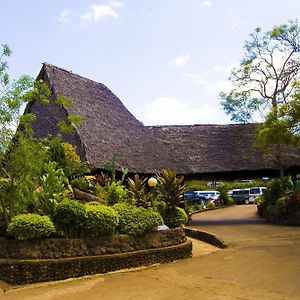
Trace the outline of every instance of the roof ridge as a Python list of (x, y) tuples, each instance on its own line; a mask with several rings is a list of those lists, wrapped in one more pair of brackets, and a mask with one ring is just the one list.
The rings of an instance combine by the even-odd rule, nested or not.
[(93, 82), (102, 86), (109, 90), (110, 90), (107, 86), (102, 83), (83, 76), (76, 73), (71, 70), (63, 69), (65, 68), (58, 67), (52, 64), (45, 62), (44, 61), (43, 66), (49, 67), (53, 69), (57, 69), (66, 73), (70, 74), (72, 76), (80, 78), (88, 81)]
[(229, 124), (184, 124), (178, 125), (180, 124), (174, 125), (147, 125), (146, 127), (151, 129), (154, 128), (173, 128), (192, 127), (217, 127), (242, 126), (255, 126), (260, 123), (231, 123)]

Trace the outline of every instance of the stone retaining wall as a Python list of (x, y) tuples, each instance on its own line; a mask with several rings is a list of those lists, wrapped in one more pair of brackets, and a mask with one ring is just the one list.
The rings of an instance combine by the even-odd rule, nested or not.
[(186, 236), (182, 228), (168, 230), (151, 232), (142, 237), (135, 237), (127, 235), (123, 235), (93, 239), (51, 239), (24, 241), (0, 238), (0, 279), (11, 284), (20, 284), (64, 279), (99, 273), (103, 273), (116, 270), (141, 266), (146, 266), (157, 263), (164, 263), (183, 258), (191, 257), (192, 253), (192, 243), (186, 239)]
[(192, 244), (189, 240), (181, 244), (162, 248), (150, 249), (126, 253), (118, 254), (80, 257), (71, 258), (26, 260), (0, 259), (0, 279), (11, 284), (21, 284), (39, 282), (64, 279), (81, 276), (108, 272), (126, 268), (131, 268), (141, 266), (146, 266), (157, 263), (165, 263), (180, 259), (191, 257), (192, 253)]
[(0, 238), (0, 258), (19, 259), (37, 259), (60, 258), (87, 256), (91, 256), (111, 254), (123, 253), (148, 249), (165, 247), (179, 244), (186, 241), (186, 236), (182, 228), (168, 230), (151, 232), (142, 237), (137, 237), (126, 235), (118, 235), (109, 237), (77, 239), (55, 238), (49, 239), (21, 241), (10, 239)]

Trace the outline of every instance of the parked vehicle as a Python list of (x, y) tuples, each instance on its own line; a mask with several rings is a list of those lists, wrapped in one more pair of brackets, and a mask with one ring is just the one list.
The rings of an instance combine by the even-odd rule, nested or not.
[(216, 191), (196, 191), (188, 190), (184, 195), (184, 199), (187, 200), (189, 199), (195, 202), (202, 202), (203, 204), (207, 202), (209, 200), (216, 200), (219, 198), (220, 192)]
[(236, 189), (232, 190), (232, 194), (231, 196), (235, 204), (249, 204), (249, 198), (250, 188), (245, 188), (247, 189)]
[(266, 187), (252, 187), (251, 189), (250, 187), (249, 198), (249, 203), (255, 203), (255, 201), (259, 195), (260, 196), (263, 195), (264, 191), (268, 190), (267, 189)]

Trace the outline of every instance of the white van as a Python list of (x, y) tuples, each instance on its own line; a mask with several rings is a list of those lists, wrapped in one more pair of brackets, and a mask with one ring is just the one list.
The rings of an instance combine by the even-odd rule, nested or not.
[(249, 198), (249, 203), (255, 203), (256, 198), (259, 196), (263, 195), (264, 191), (267, 190), (267, 187), (252, 187), (251, 189), (250, 187)]

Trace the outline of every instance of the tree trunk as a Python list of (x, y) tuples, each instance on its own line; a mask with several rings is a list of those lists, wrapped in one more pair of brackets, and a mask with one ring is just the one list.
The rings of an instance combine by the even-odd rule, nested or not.
[(280, 180), (281, 188), (283, 188), (284, 182), (284, 171), (283, 156), (282, 149), (280, 144), (277, 144), (277, 155), (278, 163), (280, 174)]
[(5, 206), (3, 198), (1, 197), (1, 193), (0, 196), (0, 202), (3, 214), (5, 229), (8, 227), (9, 220), (7, 210)]
[(75, 198), (79, 200), (82, 200), (82, 202), (87, 202), (94, 201), (102, 203), (106, 202), (105, 201), (105, 200), (101, 198), (96, 196), (82, 191), (76, 188), (73, 188), (74, 195), (74, 199)]

